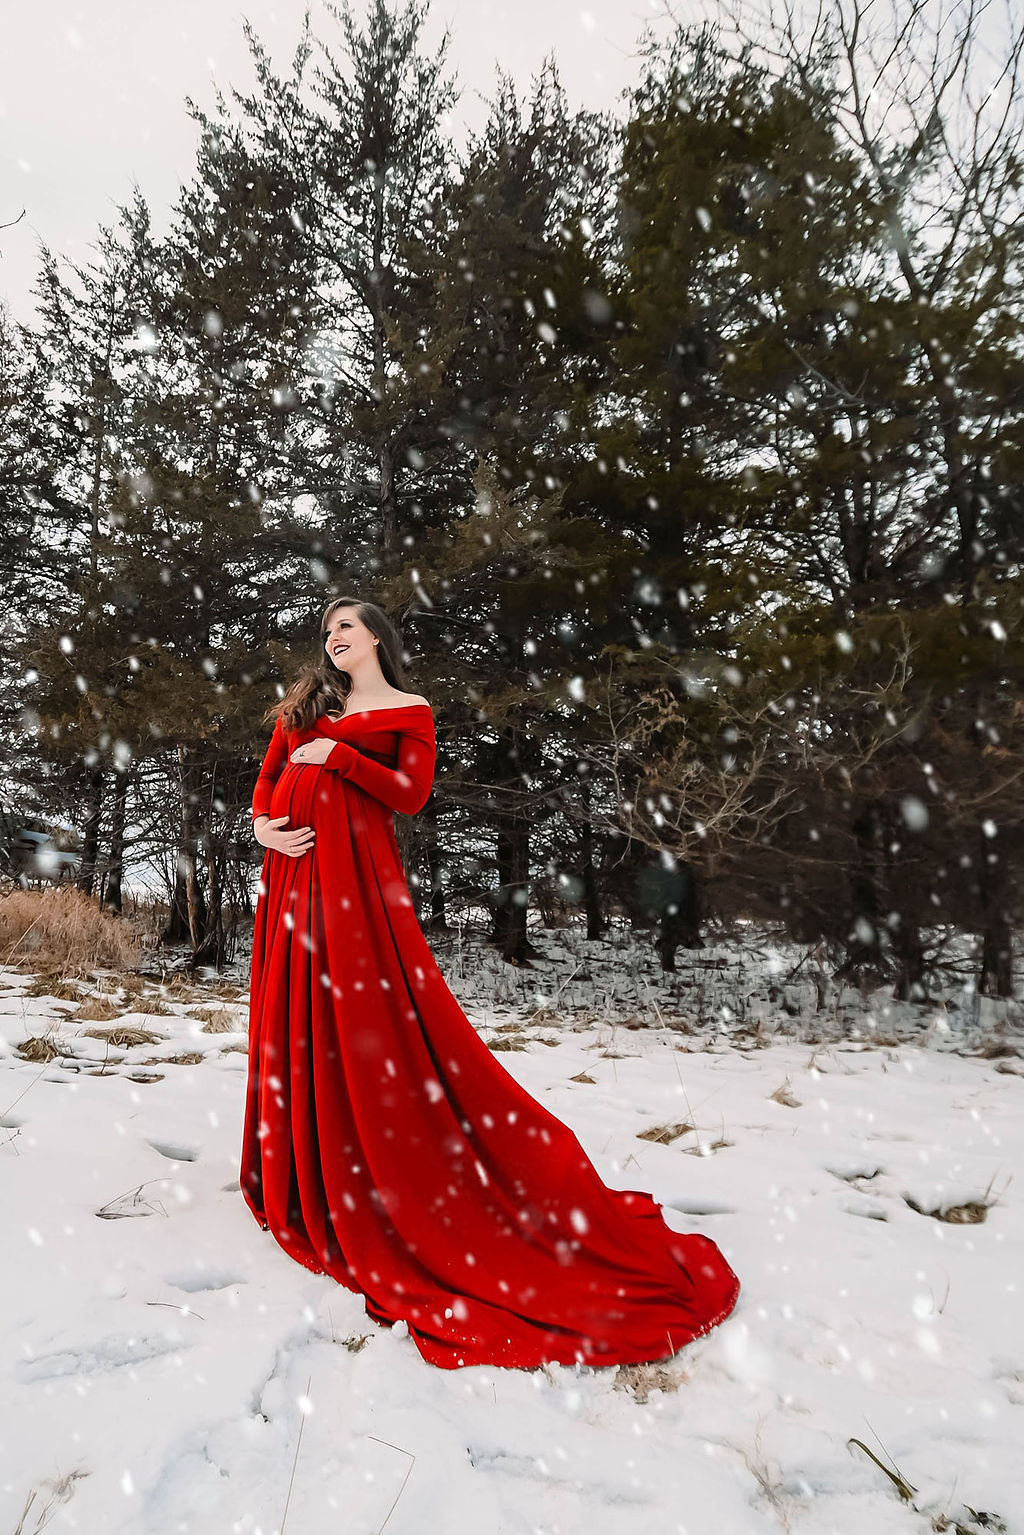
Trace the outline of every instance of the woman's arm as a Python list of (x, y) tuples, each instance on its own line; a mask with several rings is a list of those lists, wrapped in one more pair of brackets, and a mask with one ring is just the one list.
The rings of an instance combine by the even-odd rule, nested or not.
[(432, 787), (436, 756), (436, 746), (432, 722), (426, 738), (412, 733), (403, 733), (399, 738), (396, 768), (388, 767), (363, 754), (346, 742), (335, 742), (322, 765), (341, 772), (350, 781), (394, 811), (404, 814), (414, 814), (426, 803)]
[(272, 796), (275, 785), (288, 760), (288, 747), (281, 721), (278, 718), (255, 785), (252, 800), (252, 819), (254, 823), (262, 816), (268, 816)]
[(294, 858), (300, 857), (312, 848), (315, 838), (311, 826), (287, 829), (289, 816), (270, 818), (269, 811), (274, 787), (288, 759), (288, 744), (280, 719), (276, 724), (255, 785), (252, 802), (252, 821), (255, 838), (261, 846)]

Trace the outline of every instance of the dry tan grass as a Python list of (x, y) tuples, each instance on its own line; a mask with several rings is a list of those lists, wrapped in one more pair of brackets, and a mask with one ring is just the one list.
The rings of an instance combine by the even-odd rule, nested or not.
[(341, 1345), (352, 1353), (357, 1353), (361, 1351), (370, 1340), (370, 1335), (358, 1335), (353, 1333), (341, 1341)]
[(17, 1052), (23, 1059), (38, 1063), (47, 1063), (58, 1056), (67, 1056), (72, 1053), (67, 1047), (48, 1034), (29, 1036), (16, 1047)]
[(237, 1053), (248, 1054), (248, 1045), (238, 1042), (232, 1042), (225, 1045), (221, 1048), (221, 1054), (228, 1053)]
[(131, 998), (130, 1003), (126, 1010), (134, 1013), (155, 1016), (171, 1016), (172, 1010), (161, 998), (151, 995), (139, 995)]
[(173, 1055), (146, 1058), (140, 1063), (144, 1066), (170, 1064), (192, 1065), (201, 1063), (205, 1058), (202, 1052), (181, 1051)]
[(162, 1043), (162, 1037), (147, 1030), (123, 1026), (110, 1029), (88, 1029), (83, 1031), (85, 1036), (102, 1040), (114, 1048), (124, 1049), (140, 1045)]
[(213, 1033), (239, 1032), (242, 1026), (236, 1014), (231, 1010), (219, 1008), (202, 1007), (190, 1009), (190, 1016), (203, 1024), (200, 1032)]
[(104, 995), (99, 995), (88, 998), (74, 1016), (76, 1022), (102, 1022), (121, 1017), (126, 1009), (117, 998)]
[(96, 901), (69, 886), (38, 891), (15, 890), (0, 898), (0, 963), (22, 965), (35, 971), (67, 977), (87, 976), (97, 969), (110, 969), (121, 972), (137, 969), (143, 958), (145, 930), (140, 922), (101, 912)]
[(687, 1377), (681, 1370), (673, 1371), (656, 1362), (619, 1365), (613, 1385), (613, 1389), (630, 1390), (639, 1404), (646, 1404), (652, 1391), (668, 1392), (677, 1390)]
[(941, 1222), (953, 1224), (974, 1224), (983, 1223), (986, 1219), (990, 1204), (982, 1201), (970, 1201), (961, 1205), (945, 1206), (928, 1209), (909, 1196), (904, 1196), (905, 1203), (917, 1213), (931, 1217)]
[(49, 997), (59, 1000), (82, 1002), (84, 994), (80, 986), (51, 974), (37, 976), (25, 990), (25, 995), (29, 997)]
[(693, 1130), (693, 1126), (685, 1122), (680, 1122), (659, 1126), (655, 1126), (637, 1134), (637, 1138), (661, 1144), (668, 1144), (683, 1135)]
[(162, 996), (169, 1001), (184, 1003), (195, 1001), (203, 995), (203, 991), (182, 974), (178, 973), (173, 975), (162, 984), (161, 989)]

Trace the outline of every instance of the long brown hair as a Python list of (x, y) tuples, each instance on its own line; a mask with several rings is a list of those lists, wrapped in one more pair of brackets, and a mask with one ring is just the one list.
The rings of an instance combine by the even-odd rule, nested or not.
[(347, 672), (335, 666), (324, 647), (331, 618), (338, 609), (348, 606), (356, 609), (359, 619), (378, 639), (377, 656), (385, 681), (402, 690), (406, 687), (400, 638), (393, 623), (378, 605), (349, 596), (332, 599), (324, 611), (320, 623), (320, 645), (317, 660), (302, 670), (284, 694), (283, 698), (268, 711), (267, 719), (280, 718), (285, 729), (292, 733), (311, 728), (320, 716), (330, 711), (344, 713), (351, 688), (351, 681)]

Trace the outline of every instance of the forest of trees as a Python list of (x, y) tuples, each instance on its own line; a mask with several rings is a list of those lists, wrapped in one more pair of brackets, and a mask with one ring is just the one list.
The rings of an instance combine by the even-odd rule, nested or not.
[(830, 0), (812, 36), (765, 17), (749, 38), (735, 24), (658, 32), (637, 51), (635, 86), (615, 116), (574, 109), (551, 62), (525, 93), (498, 77), (485, 127), (457, 143), (445, 134), (457, 92), (443, 50), (426, 49), (420, 0), (370, 0), (365, 13), (342, 4), (334, 36), (306, 35), (284, 75), (250, 34), (257, 86), (191, 110), (200, 130), (197, 160), (166, 233), (156, 234), (141, 190), (81, 268), (42, 250), (33, 325), (0, 314), (0, 582), (3, 592), (1, 798), (79, 828), (82, 889), (119, 911), (123, 879), (165, 880), (168, 940), (220, 965), (246, 930), (259, 864), (249, 825), (249, 799), (281, 684), (312, 651), (324, 602), (355, 591), (392, 614), (410, 658), (409, 687), (432, 700), (438, 733), (438, 777), (425, 811), (397, 827), (425, 929), (442, 929), (455, 910), (489, 908), (494, 940), (510, 963), (530, 962), (528, 915), (578, 916), (597, 937), (614, 915), (649, 929), (666, 968), (714, 925), (744, 916), (824, 947), (842, 974), (924, 1000), (953, 934), (975, 935), (979, 990), (1011, 996), (1024, 806), (1024, 331), (1021, 37), (986, 33), (970, 5), (933, 37), (926, 3), (901, 8), (899, 32), (871, 35), (857, 0)]

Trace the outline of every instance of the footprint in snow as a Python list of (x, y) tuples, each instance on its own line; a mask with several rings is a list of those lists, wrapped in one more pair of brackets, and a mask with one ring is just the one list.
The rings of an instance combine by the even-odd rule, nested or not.
[(841, 1208), (845, 1213), (873, 1220), (885, 1222), (889, 1220), (889, 1212), (879, 1200), (863, 1197), (852, 1196), (842, 1201)]
[(14, 1373), (22, 1383), (31, 1383), (78, 1375), (89, 1375), (105, 1373), (179, 1352), (188, 1345), (183, 1331), (175, 1329), (149, 1336), (127, 1335), (106, 1337), (91, 1345), (66, 1348), (17, 1362)]
[(146, 1143), (163, 1157), (176, 1162), (191, 1162), (197, 1159), (200, 1151), (199, 1147), (185, 1143), (151, 1139), (146, 1138)]
[(202, 1264), (196, 1264), (189, 1268), (165, 1275), (165, 1282), (180, 1290), (190, 1294), (220, 1290), (235, 1284), (242, 1284), (247, 1282), (244, 1276), (232, 1269), (215, 1267)]
[(690, 1197), (682, 1197), (664, 1202), (667, 1207), (687, 1215), (702, 1216), (737, 1213), (737, 1207), (724, 1201), (712, 1198)]

